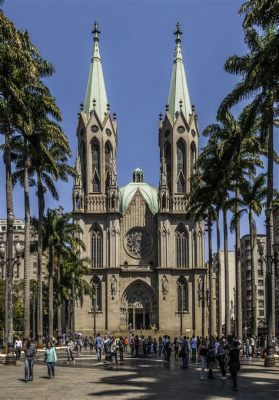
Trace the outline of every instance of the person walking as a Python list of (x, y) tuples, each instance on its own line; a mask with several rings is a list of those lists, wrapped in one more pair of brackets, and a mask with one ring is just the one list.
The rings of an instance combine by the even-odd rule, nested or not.
[(44, 352), (44, 361), (46, 362), (48, 371), (48, 378), (54, 378), (55, 374), (54, 368), (57, 361), (57, 358), (56, 351), (51, 342), (47, 342), (47, 346)]
[(213, 369), (215, 361), (215, 341), (213, 336), (211, 334), (210, 339), (210, 340), (208, 344), (207, 363), (208, 363), (208, 379), (215, 379), (214, 375), (213, 374)]
[(163, 347), (163, 341), (162, 337), (159, 337), (158, 350), (159, 348), (159, 356), (160, 358), (162, 353)]
[(231, 348), (230, 348), (228, 353), (229, 359), (228, 363), (230, 372), (231, 374), (233, 385), (233, 390), (237, 391), (237, 372), (239, 372), (240, 368), (240, 362), (239, 357), (240, 353), (239, 349), (239, 345), (238, 341), (234, 341)]
[(216, 357), (218, 361), (222, 375), (220, 379), (225, 380), (226, 380), (226, 374), (225, 361), (226, 353), (225, 349), (226, 345), (224, 337), (219, 344), (218, 348), (217, 349), (217, 353)]
[(203, 380), (205, 379), (205, 370), (207, 363), (207, 354), (208, 350), (207, 347), (207, 343), (206, 339), (202, 339), (202, 340), (198, 348), (198, 357), (200, 361), (201, 365), (201, 372), (200, 379)]
[(139, 349), (140, 341), (138, 335), (136, 335), (135, 338), (134, 342), (135, 350), (135, 356), (138, 357), (139, 355)]
[(71, 339), (67, 344), (66, 347), (67, 360), (67, 364), (69, 364), (72, 359), (73, 363), (75, 361), (73, 355), (73, 351), (74, 345)]
[(174, 350), (174, 359), (177, 360), (178, 360), (178, 357), (179, 345), (177, 337), (175, 337), (173, 342)]
[(22, 348), (22, 341), (19, 337), (15, 340), (14, 349), (15, 347), (16, 360), (20, 359)]
[(24, 344), (23, 349), (25, 357), (24, 361), (25, 371), (25, 382), (29, 381), (33, 381), (33, 371), (34, 359), (36, 355), (36, 348), (34, 344), (32, 343), (31, 339), (28, 339)]
[(132, 333), (132, 336), (131, 334), (129, 342), (130, 346), (130, 350), (131, 354), (130, 352), (131, 357), (133, 357), (135, 350), (135, 340), (134, 333)]
[(95, 345), (97, 354), (97, 357), (98, 361), (101, 361), (102, 357), (102, 350), (103, 344), (103, 340), (100, 335), (100, 332), (99, 334), (98, 332), (97, 337), (95, 341)]
[(179, 353), (179, 357), (183, 358), (182, 359), (182, 364), (181, 368), (183, 369), (187, 369), (188, 368), (189, 354), (189, 343), (186, 337), (185, 335), (181, 342), (181, 348)]
[(191, 360), (195, 362), (196, 360), (197, 344), (197, 339), (194, 335), (191, 340), (191, 346), (192, 356)]

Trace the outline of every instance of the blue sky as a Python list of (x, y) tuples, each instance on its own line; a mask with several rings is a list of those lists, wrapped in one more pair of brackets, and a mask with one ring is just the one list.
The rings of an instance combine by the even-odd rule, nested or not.
[[(99, 21), (101, 32), (100, 45), (107, 91), (111, 111), (117, 113), (118, 123), (118, 146), (117, 161), (119, 186), (131, 181), (132, 171), (136, 166), (144, 169), (145, 181), (158, 186), (159, 177), (158, 112), (164, 112), (168, 94), (174, 50), (174, 36), (175, 24), (179, 19), (184, 33), (182, 39), (183, 53), (191, 101), (195, 104), (199, 119), (200, 133), (207, 124), (214, 121), (217, 108), (224, 97), (239, 79), (223, 71), (224, 61), (231, 55), (245, 53), (241, 24), (243, 19), (236, 14), (243, 1), (233, 0), (131, 0), (127, 1), (91, 0), (5, 0), (3, 10), (9, 18), (13, 20), (18, 28), (28, 30), (33, 41), (46, 59), (54, 64), (56, 72), (47, 82), (63, 113), (63, 127), (69, 138), (73, 154), (76, 150), (76, 128), (79, 105), (84, 99), (90, 63), (92, 44), (91, 28), (95, 19)], [(71, 196), (72, 181), (67, 184), (58, 183), (60, 202), (66, 210), (71, 210), (72, 202)], [(15, 206), (15, 216), (24, 217), (23, 193), (21, 187), (16, 187), (14, 192)], [(2, 198), (0, 205), (0, 216), (5, 217), (4, 185), (5, 175), (2, 160), (0, 166), (0, 191)], [(33, 215), (37, 213), (36, 198), (33, 191), (31, 206)], [(47, 194), (46, 205), (50, 208), (58, 205)], [(259, 219), (258, 230), (264, 234), (263, 220)], [(247, 233), (247, 223), (243, 220), (242, 233)], [(278, 188), (278, 167), (275, 171), (275, 183)], [(205, 139), (201, 137), (200, 148), (205, 144)], [(230, 246), (233, 250), (233, 238), (230, 236)], [(278, 134), (275, 144), (278, 150)]]

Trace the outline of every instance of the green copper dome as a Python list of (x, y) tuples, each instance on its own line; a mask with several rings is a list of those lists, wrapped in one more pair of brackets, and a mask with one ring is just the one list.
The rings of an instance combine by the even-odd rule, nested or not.
[[(123, 214), (126, 211), (129, 205), (138, 190), (142, 195), (149, 207), (152, 213), (155, 214), (158, 212), (158, 207), (157, 188), (152, 186), (147, 183), (143, 182), (143, 171), (137, 168), (133, 172), (133, 181), (126, 185), (120, 188), (120, 210)], [(139, 174), (141, 178), (141, 181), (135, 181)]]

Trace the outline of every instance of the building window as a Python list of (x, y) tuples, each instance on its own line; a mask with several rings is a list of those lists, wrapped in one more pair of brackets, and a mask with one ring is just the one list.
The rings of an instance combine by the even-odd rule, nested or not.
[(264, 310), (259, 310), (259, 314), (260, 316), (264, 316)]
[(164, 153), (165, 151), (165, 159), (167, 171), (167, 182), (169, 190), (171, 191), (171, 158), (172, 160), (171, 153), (171, 146), (169, 142), (167, 142), (165, 146)]
[(102, 268), (102, 233), (100, 229), (98, 228), (96, 228), (92, 230), (92, 267), (95, 268)]
[(82, 171), (81, 170), (82, 176), (82, 183), (84, 191), (86, 192), (86, 154), (85, 143), (82, 141), (80, 148), (81, 163), (81, 167)]
[(264, 300), (259, 300), (258, 302), (259, 308), (264, 308)]
[(246, 275), (247, 279), (249, 277), (251, 277), (251, 271), (249, 270), (247, 272), (246, 270)]
[(260, 296), (264, 296), (264, 290), (258, 290), (258, 295)]
[(184, 312), (188, 311), (188, 285), (187, 281), (184, 277), (180, 277), (177, 283), (177, 306), (178, 312)]
[(197, 268), (198, 266), (198, 255), (197, 250), (198, 252), (197, 241), (197, 234), (195, 230), (193, 233), (193, 268)]
[(107, 192), (110, 182), (110, 168), (112, 153), (112, 147), (110, 142), (108, 140), (105, 145), (105, 164), (106, 182), (106, 192)]
[(98, 142), (95, 138), (92, 143), (92, 164), (93, 184), (93, 192), (100, 192), (100, 147)]
[(176, 256), (177, 268), (188, 268), (188, 234), (185, 227), (181, 226), (180, 225), (176, 231)]
[(263, 286), (263, 280), (258, 280), (258, 286)]
[(185, 146), (183, 141), (179, 140), (177, 143), (177, 177), (178, 175), (177, 182), (177, 192), (180, 193), (185, 193), (185, 166)]
[(191, 175), (193, 174), (195, 166), (196, 160), (196, 146), (194, 142), (192, 142), (191, 145), (191, 166), (190, 164), (191, 171)]
[(91, 282), (92, 284), (92, 306), (93, 310), (95, 306), (95, 311), (101, 311), (102, 307), (102, 285), (100, 280), (98, 276), (94, 275)]
[(263, 270), (258, 270), (258, 277), (263, 277)]

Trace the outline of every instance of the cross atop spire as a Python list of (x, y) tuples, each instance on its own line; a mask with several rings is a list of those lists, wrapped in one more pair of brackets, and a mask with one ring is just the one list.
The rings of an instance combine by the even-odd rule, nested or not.
[(108, 101), (106, 91), (105, 84), (102, 67), (102, 63), (99, 46), (99, 39), (100, 33), (99, 26), (97, 21), (95, 21), (93, 27), (92, 31), (93, 37), (93, 47), (90, 70), (89, 75), (86, 93), (84, 104), (84, 111), (87, 115), (89, 117), (91, 111), (94, 109), (98, 115), (98, 116), (102, 122), (107, 111), (107, 107)]
[(181, 23), (177, 22), (176, 27), (176, 31), (174, 33), (176, 36), (176, 43), (181, 43), (181, 36), (183, 33), (180, 29), (180, 24)]
[(183, 34), (181, 30), (180, 24), (178, 21), (176, 25), (176, 30), (174, 34), (176, 38), (175, 41), (176, 44), (174, 57), (172, 74), (168, 99), (169, 111), (172, 117), (173, 121), (175, 121), (178, 112), (182, 112), (187, 120), (189, 119), (189, 115), (192, 112), (190, 99), (186, 77), (183, 60), (181, 44), (181, 35)]

